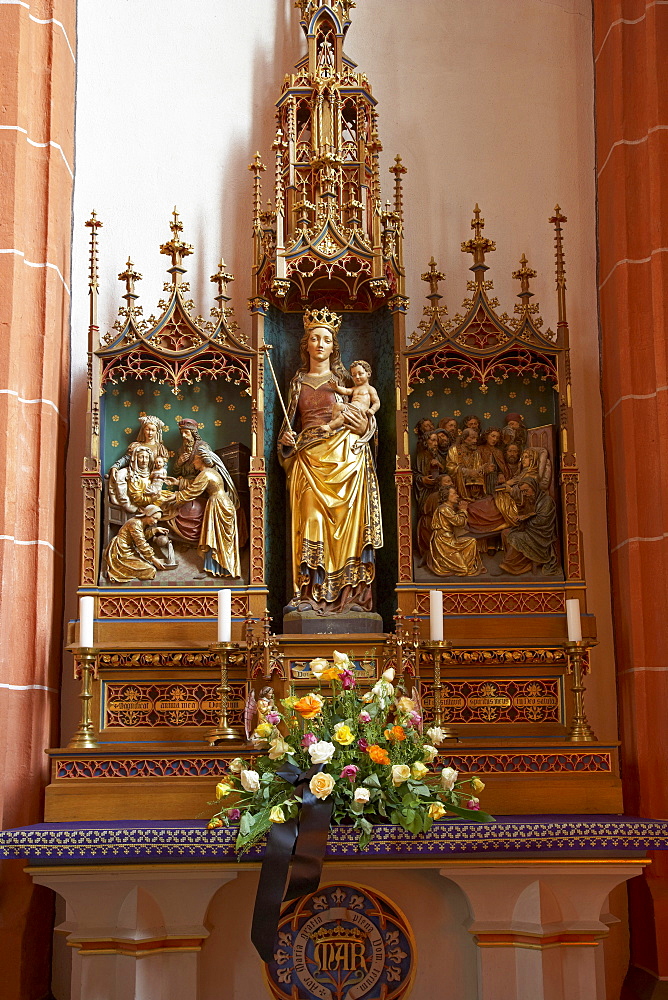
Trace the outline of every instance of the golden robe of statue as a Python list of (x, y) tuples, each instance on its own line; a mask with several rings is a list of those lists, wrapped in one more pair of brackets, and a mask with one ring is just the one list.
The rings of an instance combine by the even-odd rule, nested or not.
[[(279, 457), (287, 475), (291, 512), (294, 594), (293, 603), (332, 613), (346, 608), (371, 610), (371, 587), (375, 573), (375, 550), (383, 545), (378, 484), (369, 442), (375, 431), (375, 419), (358, 414), (350, 417), (360, 423), (361, 434), (353, 432), (349, 424), (333, 432), (324, 426), (331, 420), (333, 404), (338, 398), (332, 379), (334, 372), (340, 380), (343, 372), (337, 371), (338, 350), (332, 330), (325, 328), (308, 331), (302, 341), (302, 353), (305, 364), (291, 383), (288, 414), (293, 430), (285, 422), (279, 437)], [(333, 372), (329, 363), (333, 350), (337, 352)]]
[(457, 537), (457, 530), (465, 527), (467, 523), (466, 512), (457, 510), (453, 502), (443, 502), (437, 508), (432, 519), (432, 533), (429, 550), (426, 559), (427, 566), (437, 576), (473, 576), (484, 572), (476, 540), (469, 536)]
[(128, 519), (121, 527), (118, 533), (109, 543), (104, 553), (103, 561), (108, 578), (112, 583), (126, 583), (132, 580), (153, 580), (156, 574), (156, 555), (146, 537), (145, 530), (156, 523), (157, 518), (144, 519), (140, 516)]

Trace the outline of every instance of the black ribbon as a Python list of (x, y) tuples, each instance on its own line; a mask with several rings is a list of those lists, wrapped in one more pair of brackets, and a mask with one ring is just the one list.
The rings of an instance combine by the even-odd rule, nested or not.
[[(273, 824), (269, 830), (256, 897), (252, 925), (251, 940), (263, 961), (269, 962), (273, 959), (275, 941), (282, 902), (294, 899), (318, 890), (333, 807), (333, 799), (320, 800), (310, 791), (309, 781), (324, 769), (324, 764), (317, 764), (305, 772), (287, 762), (276, 775), (295, 786), (295, 794), (301, 797), (302, 804), (298, 817), (290, 819), (282, 824)], [(289, 870), (291, 876), (286, 890), (285, 886)]]

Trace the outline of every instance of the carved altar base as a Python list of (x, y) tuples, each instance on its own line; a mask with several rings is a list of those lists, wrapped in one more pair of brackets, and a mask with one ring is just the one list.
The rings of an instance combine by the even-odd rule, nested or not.
[[(410, 973), (400, 997), (437, 997), (447, 982), (449, 994), (461, 1000), (603, 1000), (610, 995), (605, 975), (619, 972), (610, 897), (614, 889), (643, 871), (648, 850), (668, 847), (668, 822), (610, 816), (584, 817), (509, 817), (495, 824), (437, 823), (428, 834), (415, 839), (397, 827), (379, 827), (367, 853), (357, 852), (354, 830), (339, 827), (331, 831), (320, 894), (345, 886), (352, 907), (365, 891), (379, 894), (403, 917), (410, 945)], [(232, 830), (207, 831), (202, 823), (44, 824), (0, 833), (0, 857), (26, 857), (33, 880), (57, 892), (66, 902), (66, 915), (58, 929), (69, 947), (56, 943), (57, 965), (68, 971), (70, 1000), (132, 1000), (148, 996), (168, 1000), (258, 1000), (271, 996), (266, 969), (250, 943), (250, 925), (262, 846), (237, 863), (232, 848)], [(289, 933), (278, 946), (275, 967), (287, 975), (298, 952), (292, 953)]]

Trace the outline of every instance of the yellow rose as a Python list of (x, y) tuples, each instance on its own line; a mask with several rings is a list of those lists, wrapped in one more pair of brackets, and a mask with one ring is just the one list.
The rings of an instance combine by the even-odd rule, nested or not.
[(295, 705), (299, 699), (295, 696), (289, 696), (288, 698), (282, 699), (282, 702), (281, 702), (286, 709), (293, 709)]
[(216, 785), (216, 799), (219, 800), (227, 796), (234, 790), (232, 786), (225, 782), (221, 782)]
[(406, 765), (392, 765), (391, 774), (393, 785), (397, 787), (407, 781), (411, 776), (411, 769)]
[(476, 793), (481, 792), (485, 787), (485, 783), (476, 777), (471, 780), (471, 784), (472, 790)]
[(411, 774), (414, 779), (420, 780), (428, 773), (428, 769), (425, 764), (419, 761), (417, 761), (412, 764), (411, 769)]
[(440, 802), (435, 802), (430, 804), (428, 811), (428, 816), (434, 820), (439, 820), (446, 814), (446, 810)]
[(309, 785), (310, 790), (315, 797), (322, 800), (326, 798), (330, 795), (334, 788), (335, 783), (333, 777), (327, 773), (318, 773), (311, 778)]
[(335, 664), (331, 666), (320, 675), (320, 680), (327, 681), (338, 680), (343, 672), (343, 668)]
[(268, 755), (271, 760), (280, 760), (287, 754), (291, 752), (293, 748), (279, 736), (271, 742)]
[(324, 671), (328, 669), (329, 663), (326, 659), (318, 657), (312, 660), (309, 665), (312, 672), (317, 679), (319, 679)]
[(402, 713), (408, 714), (416, 710), (416, 705), (414, 701), (410, 697), (403, 696), (398, 700), (397, 705), (399, 709)]
[(337, 742), (343, 746), (349, 746), (355, 739), (355, 735), (347, 725), (341, 725), (336, 731), (333, 738)]
[(281, 824), (285, 822), (285, 816), (281, 807), (282, 806), (275, 806), (271, 809), (269, 818), (272, 823)]
[(273, 731), (273, 726), (268, 723), (262, 723), (257, 726), (255, 730), (254, 735), (261, 739), (265, 739), (269, 737)]

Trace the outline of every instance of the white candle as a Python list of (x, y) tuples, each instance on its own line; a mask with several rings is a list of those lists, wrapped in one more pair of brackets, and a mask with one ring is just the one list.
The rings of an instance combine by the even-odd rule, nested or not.
[(225, 642), (229, 643), (231, 640), (231, 590), (229, 588), (218, 591), (218, 625), (217, 638), (218, 642)]
[(443, 592), (432, 589), (429, 593), (430, 601), (430, 641), (443, 641)]
[(94, 645), (94, 596), (81, 596), (79, 600), (79, 647), (92, 648)]
[(580, 642), (582, 639), (581, 621), (580, 602), (576, 597), (575, 599), (566, 600), (566, 610), (567, 618), (568, 638), (570, 642)]

